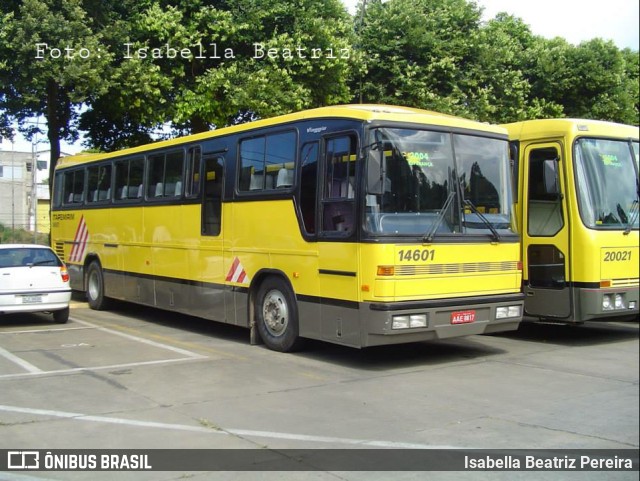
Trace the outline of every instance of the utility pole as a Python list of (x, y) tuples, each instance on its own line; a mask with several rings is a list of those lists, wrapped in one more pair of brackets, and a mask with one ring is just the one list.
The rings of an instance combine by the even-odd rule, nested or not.
[(15, 142), (11, 141), (12, 148), (11, 149), (11, 199), (12, 211), (11, 215), (12, 223), (12, 231), (11, 238), (12, 242), (15, 242), (15, 154), (14, 143)]
[(36, 121), (36, 128), (32, 143), (32, 158), (31, 181), (31, 200), (29, 208), (30, 214), (31, 224), (33, 231), (33, 240), (34, 244), (37, 243), (37, 202), (37, 143), (38, 121)]

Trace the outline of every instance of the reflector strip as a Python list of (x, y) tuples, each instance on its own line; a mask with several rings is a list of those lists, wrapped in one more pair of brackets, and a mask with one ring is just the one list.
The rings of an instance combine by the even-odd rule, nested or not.
[(87, 243), (89, 239), (89, 235), (84, 216), (82, 216), (75, 235), (72, 249), (70, 254), (69, 261), (74, 262), (82, 262), (86, 249)]
[(234, 260), (228, 273), (226, 279), (227, 282), (242, 283), (249, 282), (249, 277), (243, 267), (238, 257), (237, 256)]

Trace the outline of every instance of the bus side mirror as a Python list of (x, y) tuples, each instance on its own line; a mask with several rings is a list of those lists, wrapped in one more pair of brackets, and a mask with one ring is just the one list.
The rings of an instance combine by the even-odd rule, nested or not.
[(367, 171), (367, 193), (381, 195), (384, 193), (384, 175), (385, 177), (383, 166), (383, 153), (378, 151), (370, 150), (368, 154)]
[(560, 197), (560, 191), (558, 183), (558, 163), (557, 159), (550, 159), (544, 161), (543, 168), (543, 178), (545, 189), (545, 193), (549, 196), (554, 198), (554, 200), (558, 200)]
[(375, 142), (367, 148), (367, 160), (366, 164), (367, 176), (367, 193), (381, 195), (384, 193), (384, 181), (386, 174), (385, 168), (384, 149), (381, 134), (379, 130), (374, 130)]

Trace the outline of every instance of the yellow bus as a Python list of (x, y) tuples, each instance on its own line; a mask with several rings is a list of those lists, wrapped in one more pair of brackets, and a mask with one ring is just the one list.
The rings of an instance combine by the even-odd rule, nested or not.
[(82, 155), (60, 159), (55, 175), (52, 211), (52, 245), (68, 265), (73, 289), (85, 291), (92, 309), (104, 309), (110, 299), (125, 300), (250, 328), (252, 342), (262, 340), (271, 350), (288, 351), (298, 347), (300, 339), (310, 338), (356, 347), (411, 342), (516, 329), (522, 318), (523, 297), (519, 237), (515, 226), (507, 133), (503, 128), (410, 108), (356, 105), (319, 108), (106, 154)]
[(638, 181), (638, 127), (591, 120), (556, 119), (526, 121), (506, 125), (511, 139), (512, 159), (517, 178), (517, 215), (522, 236), (524, 273), (525, 314), (542, 320), (578, 323), (589, 320), (637, 319), (639, 290)]

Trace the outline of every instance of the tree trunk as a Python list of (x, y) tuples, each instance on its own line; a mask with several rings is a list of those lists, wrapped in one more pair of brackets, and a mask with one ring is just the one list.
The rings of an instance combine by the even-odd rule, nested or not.
[(49, 80), (47, 86), (47, 97), (46, 118), (48, 130), (47, 134), (50, 146), (49, 179), (49, 187), (50, 195), (53, 195), (53, 189), (54, 173), (57, 162), (60, 155), (60, 124), (58, 116), (58, 86), (53, 80)]

